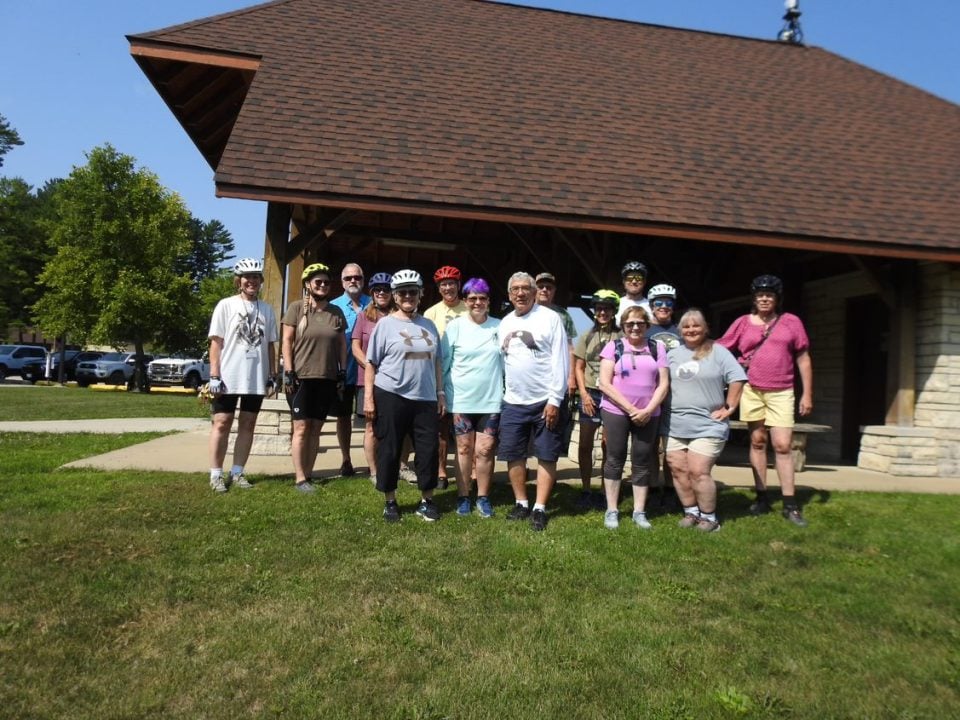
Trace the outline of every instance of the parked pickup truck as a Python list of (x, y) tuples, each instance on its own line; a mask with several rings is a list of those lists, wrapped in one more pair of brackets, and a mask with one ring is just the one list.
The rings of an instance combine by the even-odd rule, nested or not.
[(151, 385), (182, 385), (187, 388), (196, 389), (201, 385), (209, 381), (210, 367), (206, 357), (200, 358), (185, 358), (175, 357), (154, 359), (149, 365), (147, 372)]
[(16, 345), (0, 345), (0, 383), (9, 375), (21, 375), (22, 367), (32, 360), (39, 360), (45, 358), (46, 354), (45, 348), (40, 346)]
[[(110, 352), (95, 360), (85, 361), (77, 363), (76, 372), (77, 385), (83, 387), (96, 383), (121, 385), (126, 383), (133, 377), (136, 358), (136, 353)], [(148, 363), (153, 360), (153, 355), (144, 355), (144, 361)]]

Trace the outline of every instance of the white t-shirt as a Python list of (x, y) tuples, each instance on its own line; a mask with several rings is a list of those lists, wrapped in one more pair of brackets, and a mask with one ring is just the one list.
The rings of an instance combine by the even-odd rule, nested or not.
[(536, 304), (524, 315), (518, 317), (514, 311), (502, 318), (499, 328), (500, 346), (504, 361), (505, 379), (504, 403), (520, 405), (534, 405), (546, 402), (559, 408), (566, 393), (570, 354), (566, 335), (560, 314)]
[(634, 300), (625, 295), (621, 297), (619, 304), (616, 321), (618, 326), (621, 325), (622, 313), (628, 308), (636, 306), (642, 307), (647, 313), (648, 317), (652, 322), (652, 312), (649, 303), (646, 299)]
[(226, 393), (241, 395), (266, 395), (266, 378), (270, 372), (269, 361), (269, 344), (278, 341), (278, 327), (275, 314), (271, 306), (260, 300), (249, 302), (238, 294), (221, 300), (217, 305), (211, 319), (208, 337), (220, 337), (224, 341), (220, 356), (220, 376), (226, 387)]

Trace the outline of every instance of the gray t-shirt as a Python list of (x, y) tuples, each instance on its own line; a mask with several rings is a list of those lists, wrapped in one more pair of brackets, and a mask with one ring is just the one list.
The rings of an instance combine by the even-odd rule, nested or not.
[(438, 398), (436, 380), (436, 362), (441, 353), (437, 328), (433, 322), (418, 315), (408, 322), (390, 315), (381, 319), (375, 325), (367, 350), (367, 360), (376, 367), (375, 386), (383, 390), (394, 393), (411, 400), (434, 401)]
[(671, 404), (669, 436), (679, 438), (713, 438), (726, 440), (729, 433), (728, 421), (717, 421), (710, 417), (711, 413), (724, 405), (726, 397), (725, 387), (733, 382), (746, 381), (746, 373), (730, 352), (715, 342), (711, 351), (706, 357), (699, 360), (694, 359), (694, 351), (681, 344), (668, 352), (671, 381)]

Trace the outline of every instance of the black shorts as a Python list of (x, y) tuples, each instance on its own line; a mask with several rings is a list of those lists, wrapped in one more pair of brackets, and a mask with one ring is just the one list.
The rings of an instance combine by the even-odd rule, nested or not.
[(260, 411), (264, 396), (260, 395), (247, 394), (243, 395), (233, 394), (226, 394), (214, 398), (211, 404), (213, 413), (234, 414), (239, 403), (241, 412), (248, 412), (256, 414)]
[(354, 408), (354, 402), (357, 386), (354, 384), (344, 386), (342, 401), (338, 399), (334, 392), (334, 399), (328, 410), (328, 416), (339, 418), (348, 418), (353, 414)]
[(336, 400), (336, 380), (307, 378), (300, 380), (296, 392), (287, 394), (287, 400), (293, 420), (325, 420)]

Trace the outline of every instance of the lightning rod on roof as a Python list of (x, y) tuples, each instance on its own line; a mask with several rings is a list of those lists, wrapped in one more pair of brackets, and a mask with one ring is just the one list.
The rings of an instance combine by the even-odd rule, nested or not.
[(785, 0), (785, 7), (786, 11), (783, 17), (785, 24), (776, 37), (779, 41), (794, 44), (802, 44), (803, 38), (803, 34), (799, 19), (802, 13), (799, 8), (799, 0)]

